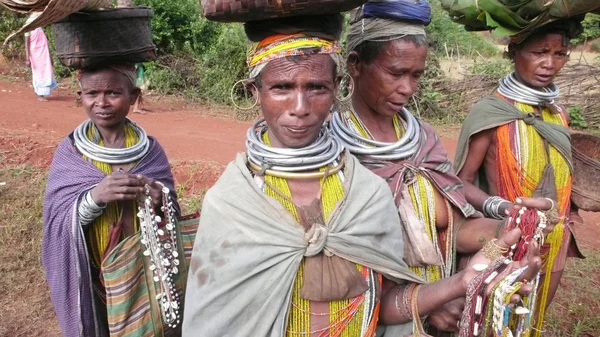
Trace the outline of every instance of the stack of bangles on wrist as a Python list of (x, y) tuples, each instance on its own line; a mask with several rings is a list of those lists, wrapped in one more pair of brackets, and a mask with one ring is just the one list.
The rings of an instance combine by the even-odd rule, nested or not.
[(539, 272), (531, 283), (533, 291), (516, 304), (511, 304), (511, 299), (520, 289), (523, 283), (516, 281), (528, 267), (526, 266), (515, 270), (507, 276), (498, 281), (489, 289), (493, 281), (514, 261), (519, 261), (525, 257), (529, 248), (529, 244), (533, 239), (543, 245), (544, 236), (543, 231), (548, 224), (548, 218), (545, 212), (523, 207), (511, 211), (506, 222), (507, 231), (517, 227), (521, 229), (522, 234), (518, 242), (509, 248), (501, 247), (496, 239), (490, 240), (482, 250), (483, 255), (492, 262), (489, 266), (484, 264), (476, 264), (472, 268), (480, 273), (470, 282), (467, 291), (465, 307), (459, 327), (459, 337), (484, 336), (492, 335), (501, 337), (518, 336), (528, 337), (530, 335), (532, 322), (531, 316), (536, 306), (536, 297), (540, 274)]
[(499, 220), (505, 219), (505, 215), (500, 213), (500, 205), (503, 203), (510, 203), (509, 201), (502, 198), (498, 196), (491, 196), (484, 201), (482, 209), (483, 213), (486, 217), (493, 218)]
[[(397, 311), (400, 316), (402, 321), (413, 321), (413, 330), (415, 334), (419, 332), (424, 333), (422, 321), (426, 319), (426, 317), (420, 317), (418, 306), (418, 293), (422, 286), (421, 284), (412, 283), (405, 286), (398, 286), (396, 290), (395, 303)], [(402, 297), (399, 296), (402, 291)]]

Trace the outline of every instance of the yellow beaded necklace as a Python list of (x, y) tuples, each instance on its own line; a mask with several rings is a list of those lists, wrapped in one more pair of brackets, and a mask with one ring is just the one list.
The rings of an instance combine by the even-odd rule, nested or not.
[[(92, 258), (97, 267), (101, 267), (102, 258), (108, 245), (110, 225), (120, 220), (122, 213), (117, 202), (113, 202), (108, 204), (101, 216), (95, 219), (89, 232), (88, 239), (88, 246), (90, 250)], [(132, 124), (127, 123), (124, 125), (125, 139), (125, 147), (131, 147), (137, 143), (139, 139)], [(100, 136), (98, 131), (95, 127), (91, 127), (86, 134), (90, 141), (98, 140), (97, 145), (103, 146), (104, 142)], [(112, 165), (94, 160), (90, 160), (99, 170), (108, 175), (113, 172)], [(132, 214), (137, 214), (137, 209), (136, 204), (128, 201), (128, 207), (132, 207), (133, 210)], [(136, 215), (134, 217), (134, 230), (138, 232), (139, 226), (139, 222)], [(89, 158), (82, 156), (87, 160)]]
[[(546, 240), (550, 247), (547, 253), (542, 255), (543, 263), (543, 270), (549, 275), (552, 271), (554, 262), (560, 251), (563, 242), (566, 213), (570, 206), (571, 184), (571, 173), (567, 162), (560, 152), (552, 146), (547, 150), (542, 137), (533, 126), (527, 124), (523, 121), (517, 121), (498, 127), (496, 134), (497, 140), (497, 154), (506, 160), (497, 160), (498, 180), (499, 184), (512, 184), (508, 190), (515, 195), (501, 195), (505, 198), (512, 201), (518, 196), (532, 196), (535, 189), (542, 178), (544, 168), (548, 162), (553, 166), (558, 197), (558, 209), (562, 219), (548, 236)], [(540, 291), (538, 295), (538, 317), (533, 335), (539, 336), (542, 330), (551, 277), (546, 277), (540, 287)], [(555, 114), (544, 108), (539, 112), (545, 122), (566, 126), (567, 123), (562, 114)], [(514, 106), (525, 114), (538, 112), (533, 106), (515, 101)], [(514, 137), (510, 136), (514, 129)]]
[[(411, 184), (408, 188), (412, 204), (418, 216), (424, 225), (429, 238), (434, 245), (441, 257), (445, 255), (445, 259), (446, 264), (453, 264), (453, 252), (447, 250), (444, 254), (440, 253), (442, 249), (438, 240), (438, 230), (436, 224), (436, 204), (434, 194), (435, 189), (432, 183), (420, 173), (417, 172), (415, 182)], [(413, 266), (409, 266), (412, 271), (428, 282), (434, 282), (451, 275), (446, 275), (444, 266), (437, 266), (431, 265), (425, 267)], [(362, 137), (372, 137), (366, 128), (353, 111), (348, 111), (349, 118), (355, 128)], [(404, 127), (398, 115), (393, 115), (392, 120), (397, 140), (401, 138), (405, 131)], [(452, 240), (452, 212), (451, 207), (447, 205), (449, 216), (449, 223), (447, 235), (447, 241)], [(452, 247), (450, 242), (446, 242), (446, 248)], [(449, 270), (453, 269), (450, 266)]]
[[(300, 290), (303, 285), (303, 278), (304, 262), (302, 262), (296, 276), (293, 288), (292, 303), (288, 317), (286, 336), (308, 336), (319, 332), (319, 336), (342, 337), (363, 337), (365, 308), (364, 301), (355, 299), (348, 299), (330, 302), (328, 313), (311, 313), (310, 301), (300, 297)], [(342, 182), (338, 174), (333, 174), (319, 180), (322, 188), (321, 201), (324, 221), (328, 221), (329, 217), (336, 206), (344, 198), (344, 192)], [(268, 175), (264, 175), (265, 183), (264, 193), (278, 200), (294, 217), (299, 222), (300, 220), (295, 206), (290, 200), (292, 196), (287, 179)], [(320, 331), (311, 331), (311, 316), (329, 316), (330, 326)], [(366, 277), (369, 272), (369, 268), (357, 265), (358, 270)], [(264, 143), (270, 146), (268, 131), (262, 135)], [(368, 333), (364, 337), (374, 336), (374, 329), (368, 329)], [(377, 317), (373, 318), (376, 324)], [(326, 170), (322, 167), (321, 171)]]

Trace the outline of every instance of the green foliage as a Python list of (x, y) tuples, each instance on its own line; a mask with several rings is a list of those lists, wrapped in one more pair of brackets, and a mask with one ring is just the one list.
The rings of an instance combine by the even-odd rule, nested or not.
[[(163, 55), (155, 62), (147, 66), (147, 72), (151, 88), (167, 94), (183, 94), (189, 97), (197, 98), (223, 104), (229, 103), (230, 91), (234, 83), (240, 79), (245, 78), (246, 69), (245, 62), (246, 39), (241, 24), (220, 24), (215, 31), (214, 42), (206, 46), (203, 52), (186, 50), (177, 51), (170, 55)], [(201, 17), (199, 20), (207, 21)]]
[(483, 75), (491, 77), (495, 79), (500, 79), (513, 70), (513, 66), (509, 59), (501, 58), (493, 58), (495, 59), (480, 60), (476, 60), (473, 64), (469, 69), (469, 72), (475, 75)]
[(152, 25), (153, 39), (158, 48), (161, 53), (170, 53), (181, 51), (196, 53), (201, 53), (214, 43), (214, 40), (218, 34), (219, 24), (201, 18), (201, 11), (198, 0), (137, 0), (133, 2), (139, 6), (148, 6), (152, 8), (154, 13), (152, 20)]
[(586, 40), (588, 41), (593, 39), (600, 38), (600, 15), (596, 14), (587, 14), (582, 24), (584, 28), (584, 31), (581, 36), (573, 39), (572, 42), (574, 44), (583, 44)]
[(25, 16), (14, 13), (1, 6), (0, 7), (0, 48), (4, 56), (8, 58), (24, 58), (25, 54), (24, 43), (23, 37), (13, 39), (8, 45), (2, 47), (2, 44), (8, 35), (17, 30), (25, 23)]
[(233, 84), (240, 79), (245, 78), (246, 71), (246, 37), (241, 24), (230, 24), (228, 25), (223, 25), (220, 33), (216, 41), (204, 55), (199, 70), (202, 74), (198, 89), (202, 92), (203, 98), (211, 98), (220, 103), (228, 103), (231, 89)]
[(432, 12), (432, 21), (430, 25), (426, 27), (428, 38), (433, 49), (438, 55), (446, 55), (446, 53), (468, 57), (474, 57), (478, 55), (485, 56), (492, 56), (498, 54), (498, 50), (493, 43), (476, 33), (466, 31), (463, 26), (455, 23), (449, 18), (447, 14), (441, 7), (438, 1), (430, 1)]
[(246, 45), (246, 39), (241, 24), (225, 24), (209, 21), (202, 17), (198, 0), (183, 0), (179, 1), (169, 0), (136, 0), (134, 4), (148, 6), (152, 8), (154, 12), (152, 23), (153, 39), (159, 50), (159, 59), (147, 65), (147, 75), (150, 82), (150, 88), (166, 94), (183, 94), (189, 97), (212, 101), (218, 103), (228, 103), (230, 89), (237, 80), (243, 78), (246, 70), (244, 65)]
[(568, 114), (569, 112), (570, 119), (570, 123), (569, 123), (571, 127), (579, 129), (583, 129), (588, 128), (588, 125), (584, 118), (583, 109), (581, 106), (577, 105), (567, 109)]

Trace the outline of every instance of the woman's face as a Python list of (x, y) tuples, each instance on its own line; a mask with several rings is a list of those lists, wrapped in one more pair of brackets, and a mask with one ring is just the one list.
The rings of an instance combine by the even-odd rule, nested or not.
[(260, 85), (257, 84), (257, 94), (259, 98), (261, 111), (268, 126), (271, 145), (275, 147), (300, 148), (308, 145), (315, 141), (334, 101), (336, 88), (335, 71), (335, 64), (329, 55), (312, 55), (299, 60), (277, 59), (269, 62), (261, 72)]
[(417, 46), (411, 41), (395, 40), (387, 43), (383, 46), (376, 57), (368, 64), (360, 60), (356, 53), (355, 56), (356, 62), (349, 62), (349, 73), (353, 77), (355, 85), (352, 101), (357, 113), (371, 113), (390, 117), (396, 114), (405, 106), (412, 95), (416, 92), (421, 77), (424, 72), (427, 55), (427, 45)]
[(556, 33), (552, 33), (530, 41), (526, 41), (523, 46), (516, 50), (514, 57), (515, 72), (519, 80), (525, 84), (533, 88), (541, 88), (549, 86), (553, 81), (556, 76), (568, 60), (569, 46), (563, 44), (564, 40), (563, 35)]
[(113, 69), (108, 68), (88, 73), (84, 73), (80, 79), (81, 89), (81, 102), (88, 116), (98, 128), (110, 129), (122, 124), (129, 112), (130, 106), (134, 104), (138, 95), (134, 88), (132, 83), (124, 75)]

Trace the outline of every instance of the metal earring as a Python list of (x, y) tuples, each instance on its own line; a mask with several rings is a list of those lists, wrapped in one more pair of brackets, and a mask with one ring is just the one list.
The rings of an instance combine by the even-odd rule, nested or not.
[[(255, 96), (253, 105), (247, 107), (243, 107), (237, 104), (235, 98), (237, 92), (236, 88), (238, 84), (242, 83), (242, 87), (241, 91), (242, 91), (245, 99), (248, 100), (248, 91), (252, 96), (252, 91), (248, 89), (248, 85), (249, 79), (243, 79), (236, 82), (232, 87), (230, 93), (230, 98), (232, 103), (237, 109), (246, 111), (247, 110), (251, 110), (257, 106), (259, 102), (259, 96)], [(251, 84), (257, 92), (257, 89), (254, 83)]]
[(345, 102), (349, 100), (352, 96), (354, 91), (354, 82), (353, 78), (348, 74), (350, 73), (344, 73), (340, 82), (338, 93), (342, 95), (336, 95), (336, 98), (341, 102)]

